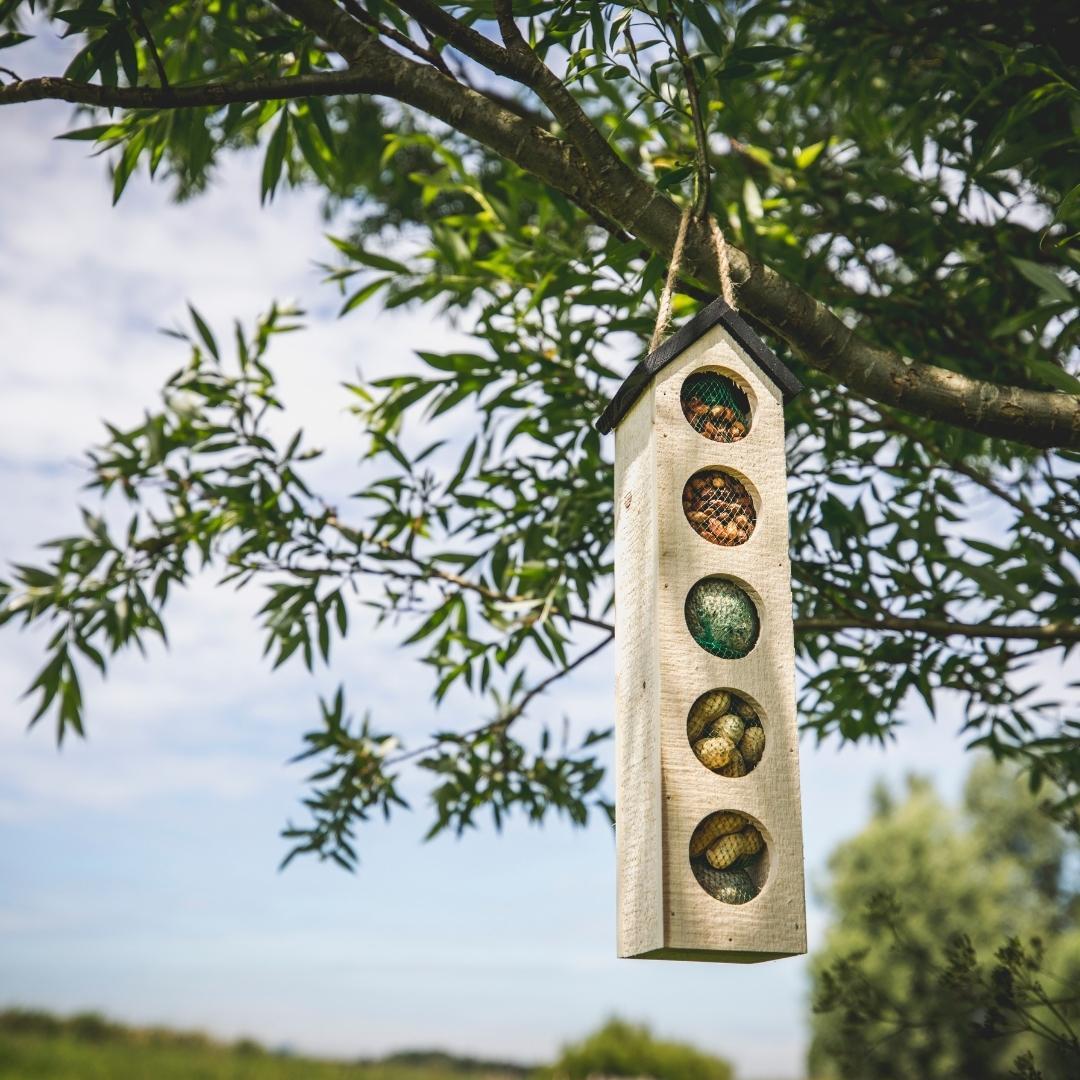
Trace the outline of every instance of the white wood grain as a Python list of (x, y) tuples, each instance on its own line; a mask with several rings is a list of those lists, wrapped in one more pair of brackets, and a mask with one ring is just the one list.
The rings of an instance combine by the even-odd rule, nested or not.
[[(788, 536), (783, 406), (779, 391), (721, 327), (715, 326), (660, 372), (616, 430), (615, 542), (617, 665), (617, 826), (619, 955), (625, 956), (750, 962), (806, 952), (805, 907)], [(706, 894), (694, 878), (688, 859), (689, 837), (702, 818), (724, 808), (742, 811), (758, 822), (768, 845), (768, 875), (760, 895), (743, 906), (727, 905)], [(717, 687), (729, 688), (757, 704), (766, 736), (764, 758), (748, 776), (732, 779), (712, 774), (695, 757), (686, 736), (687, 713), (699, 694)], [(746, 658), (726, 661), (708, 654), (689, 636), (684, 613), (685, 596), (698, 579), (713, 574), (732, 578), (754, 598), (761, 623), (760, 640)], [(757, 507), (757, 524), (748, 542), (733, 549), (711, 544), (692, 530), (680, 502), (685, 481), (698, 469), (713, 466), (729, 470), (749, 487)], [(750, 433), (737, 443), (715, 443), (696, 432), (685, 419), (679, 397), (684, 378), (703, 367), (727, 373), (747, 391), (753, 412)]]

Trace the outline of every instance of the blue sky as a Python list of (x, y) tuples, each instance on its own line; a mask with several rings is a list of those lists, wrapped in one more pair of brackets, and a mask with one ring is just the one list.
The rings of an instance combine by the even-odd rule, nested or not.
[[(363, 869), (355, 876), (303, 861), (279, 875), (279, 828), (296, 810), (303, 772), (286, 764), (313, 718), (316, 697), (343, 681), (354, 702), (370, 707), (376, 720), (416, 737), (431, 726), (474, 726), (479, 705), (457, 697), (435, 717), (426, 671), (395, 645), (400, 634), (360, 623), (331, 670), (309, 676), (297, 665), (271, 675), (252, 616), (259, 597), (215, 588), (208, 577), (177, 598), (171, 624), (171, 648), (119, 659), (106, 682), (87, 677), (90, 739), (57, 749), (45, 726), (28, 733), (29, 704), (18, 700), (40, 662), (41, 638), (5, 631), (0, 638), (0, 1001), (64, 1010), (96, 1008), (131, 1022), (162, 1022), (331, 1054), (360, 1055), (420, 1044), (525, 1059), (540, 1059), (613, 1013), (648, 1021), (662, 1034), (689, 1039), (734, 1060), (743, 1077), (799, 1077), (806, 1043), (806, 961), (797, 958), (754, 967), (619, 961), (614, 956), (614, 859), (609, 829), (511, 828), (422, 845), (423, 810), (362, 834)], [(320, 476), (343, 491), (354, 490), (362, 441), (337, 384), (360, 368), (368, 375), (409, 364), (412, 349), (449, 347), (457, 335), (428, 312), (390, 315), (366, 308), (342, 322), (314, 263), (330, 256), (315, 195), (290, 193), (259, 209), (257, 160), (230, 161), (211, 194), (179, 208), (141, 175), (112, 209), (104, 166), (79, 144), (49, 140), (70, 125), (67, 107), (39, 104), (0, 111), (4, 163), (0, 187), (0, 560), (31, 560), (36, 543), (77, 528), (82, 451), (100, 437), (100, 420), (135, 421), (185, 353), (155, 328), (181, 321), (189, 300), (220, 326), (253, 318), (273, 299), (297, 299), (309, 312), (307, 332), (281, 338), (272, 351), (293, 425), (302, 424), (328, 452)], [(828, 852), (865, 821), (872, 784), (916, 770), (935, 777), (946, 794), (957, 791), (966, 764), (954, 722), (932, 726), (914, 706), (908, 728), (890, 749), (802, 746), (808, 882), (821, 881)], [(608, 654), (544, 698), (538, 721), (572, 714), (597, 727), (611, 723), (613, 671)], [(811, 944), (820, 939), (824, 916), (811, 904)]]

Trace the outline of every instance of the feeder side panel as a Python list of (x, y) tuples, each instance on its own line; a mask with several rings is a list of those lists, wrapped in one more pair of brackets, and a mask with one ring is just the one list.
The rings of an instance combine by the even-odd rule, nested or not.
[(663, 909), (659, 658), (657, 650), (657, 566), (656, 449), (654, 441), (654, 393), (651, 386), (644, 391), (615, 431), (615, 487), (616, 777), (618, 816), (616, 825), (618, 954), (625, 957), (640, 955), (663, 947)]

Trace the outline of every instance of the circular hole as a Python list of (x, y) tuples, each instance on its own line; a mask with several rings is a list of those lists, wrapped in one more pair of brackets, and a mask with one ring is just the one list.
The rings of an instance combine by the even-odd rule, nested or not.
[(697, 471), (687, 482), (683, 489), (682, 502), (684, 512), (692, 528), (707, 541), (722, 546), (736, 546), (746, 542), (756, 526), (756, 511), (753, 499), (745, 485), (733, 475), (719, 468), (710, 468)]
[(690, 744), (699, 761), (716, 774), (730, 778), (742, 777), (755, 769), (762, 757), (765, 745), (765, 735), (758, 709), (743, 697), (728, 689), (717, 688), (704, 693), (695, 701), (688, 714), (687, 733)]
[(702, 820), (692, 834), (689, 847), (690, 864), (695, 877), (702, 889), (715, 899), (728, 904), (744, 904), (758, 895), (767, 880), (769, 868), (768, 848), (760, 825), (747, 815), (733, 810), (722, 810), (710, 814)]
[(725, 659), (739, 659), (746, 656), (753, 648), (759, 638), (760, 624), (756, 607), (746, 590), (730, 579), (718, 576), (711, 576), (699, 580), (691, 589), (685, 602), (685, 616), (688, 629), (696, 642), (710, 654)]
[(730, 377), (713, 370), (702, 370), (693, 373), (684, 380), (681, 393), (681, 405), (686, 419), (697, 432), (714, 441), (728, 443), (737, 441), (745, 437), (751, 426), (751, 411), (748, 396)]

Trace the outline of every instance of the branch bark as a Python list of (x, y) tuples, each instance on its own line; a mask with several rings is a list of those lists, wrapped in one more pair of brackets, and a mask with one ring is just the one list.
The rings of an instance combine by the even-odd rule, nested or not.
[(43, 100), (59, 100), (76, 104), (137, 110), (218, 107), (236, 102), (251, 102), (343, 94), (376, 92), (376, 81), (360, 70), (345, 69), (337, 71), (317, 72), (295, 76), (209, 83), (198, 85), (156, 87), (147, 86), (127, 87), (83, 83), (60, 77), (41, 77), (0, 84), (0, 105)]
[(852, 616), (796, 618), (794, 624), (796, 633), (809, 634), (848, 630), (891, 631), (921, 634), (942, 639), (957, 636), (973, 639), (1008, 640), (1032, 640), (1054, 645), (1066, 645), (1080, 641), (1080, 625), (1068, 622), (1055, 622), (1032, 625), (1001, 625), (960, 623), (945, 619), (885, 616), (861, 618)]
[[(618, 156), (560, 83), (557, 92), (543, 74), (559, 81), (526, 46), (532, 61), (516, 50), (504, 49), (425, 0), (401, 0), (399, 7), (494, 72), (534, 88), (562, 123), (568, 139), (559, 139), (481, 93), (386, 47), (331, 0), (277, 0), (276, 6), (326, 39), (349, 62), (348, 70), (277, 79), (243, 81), (163, 89), (106, 87), (63, 79), (35, 79), (0, 85), (0, 105), (50, 98), (104, 107), (177, 108), (325, 94), (378, 93), (419, 109), (500, 154), (566, 195), (596, 218), (611, 222), (667, 259), (672, 250), (679, 223), (680, 209)], [(731, 273), (739, 288), (741, 306), (782, 339), (812, 367), (876, 401), (958, 427), (1035, 446), (1080, 449), (1080, 396), (1000, 385), (912, 359), (868, 341), (801, 288), (731, 246)], [(705, 224), (691, 223), (683, 263), (694, 276), (720, 291), (712, 238)]]

